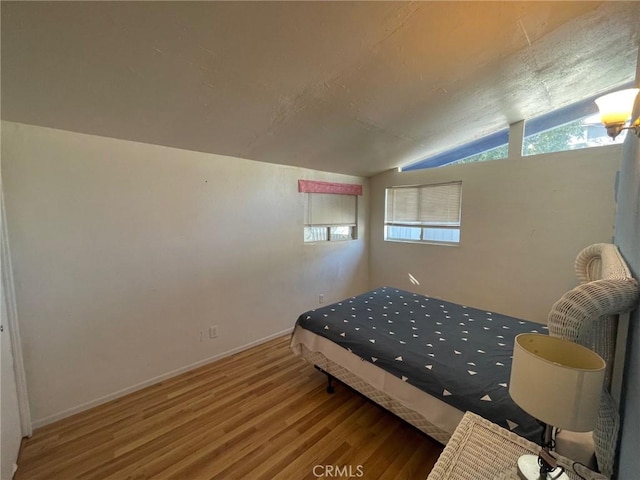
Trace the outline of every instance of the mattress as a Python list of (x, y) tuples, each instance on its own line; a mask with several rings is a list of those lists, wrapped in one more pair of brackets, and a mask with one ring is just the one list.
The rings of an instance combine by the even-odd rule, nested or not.
[[(303, 313), (297, 320), (292, 346), (305, 345), (310, 351), (322, 351), (327, 358), (334, 359), (348, 354), (349, 369), (359, 369), (352, 364), (359, 363), (362, 370), (384, 371), (389, 376), (367, 379), (384, 391), (390, 386), (378, 384), (392, 380), (394, 388), (404, 384), (409, 387), (393, 394), (407, 397), (413, 409), (429, 409), (428, 418), (433, 419), (432, 406), (426, 406), (424, 392), (429, 395), (436, 405), (444, 404), (452, 409), (443, 408), (442, 423), (447, 430), (450, 423), (461, 418), (460, 412), (448, 418), (451, 412), (472, 411), (532, 441), (539, 441), (541, 429), (539, 423), (514, 403), (508, 393), (513, 340), (518, 333), (541, 332), (546, 328), (536, 323), (469, 307), (389, 287), (381, 287), (370, 292), (324, 307)], [(338, 346), (337, 350), (331, 344)]]

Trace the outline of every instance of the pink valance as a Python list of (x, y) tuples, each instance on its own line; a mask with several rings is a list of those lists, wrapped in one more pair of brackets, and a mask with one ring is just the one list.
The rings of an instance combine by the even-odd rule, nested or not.
[(341, 183), (306, 180), (298, 180), (298, 188), (299, 192), (308, 193), (321, 193), (332, 194), (355, 195), (362, 196), (362, 185)]

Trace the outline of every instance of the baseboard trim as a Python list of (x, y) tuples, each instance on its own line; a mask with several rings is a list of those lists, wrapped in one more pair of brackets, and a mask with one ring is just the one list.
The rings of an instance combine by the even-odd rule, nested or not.
[(293, 328), (289, 328), (284, 330), (235, 348), (169, 372), (112, 393), (98, 398), (44, 418), (33, 421), (32, 428), (36, 429), (89, 409), (115, 399), (142, 389), (165, 380), (213, 362), (235, 354), (267, 342), (281, 336), (292, 333)]

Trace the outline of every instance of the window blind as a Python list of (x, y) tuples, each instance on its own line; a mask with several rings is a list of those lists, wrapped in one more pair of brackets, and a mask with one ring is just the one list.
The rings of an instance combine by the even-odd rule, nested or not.
[(356, 203), (357, 196), (353, 195), (344, 195), (313, 193), (307, 193), (304, 224), (308, 226), (315, 225), (356, 225), (357, 214)]
[(385, 224), (392, 225), (454, 226), (460, 226), (461, 208), (461, 181), (452, 183), (405, 187), (393, 187), (387, 189), (386, 214)]

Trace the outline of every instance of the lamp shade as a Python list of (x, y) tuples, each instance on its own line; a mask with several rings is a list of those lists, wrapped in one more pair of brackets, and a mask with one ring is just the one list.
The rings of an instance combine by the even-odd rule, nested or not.
[(595, 102), (599, 110), (602, 123), (606, 126), (618, 124), (624, 124), (631, 116), (636, 96), (640, 90), (637, 88), (633, 88), (610, 93), (598, 98)]
[(595, 426), (605, 371), (605, 362), (598, 354), (583, 346), (560, 338), (547, 335), (526, 333), (518, 335), (515, 340), (509, 392), (513, 400), (526, 412), (546, 424), (571, 431), (584, 432), (592, 430)]

